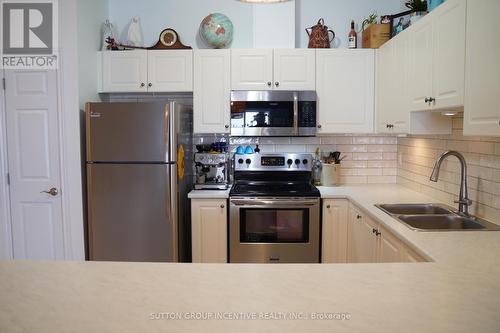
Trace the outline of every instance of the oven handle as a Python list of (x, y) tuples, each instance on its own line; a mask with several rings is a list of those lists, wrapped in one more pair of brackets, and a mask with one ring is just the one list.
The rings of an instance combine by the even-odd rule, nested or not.
[(299, 110), (298, 93), (296, 92), (294, 92), (293, 97), (294, 101), (293, 102), (293, 107), (294, 125), (293, 123), (294, 129), (294, 135), (299, 135)]
[(239, 206), (261, 206), (265, 205), (267, 206), (271, 205), (290, 206), (312, 206), (320, 204), (317, 199), (307, 200), (293, 200), (287, 199), (283, 200), (277, 199), (268, 200), (256, 199), (231, 199), (229, 203)]

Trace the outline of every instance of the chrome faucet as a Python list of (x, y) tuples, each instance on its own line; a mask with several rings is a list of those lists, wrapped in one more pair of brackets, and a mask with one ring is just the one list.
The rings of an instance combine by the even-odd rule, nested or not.
[(473, 202), (468, 198), (467, 179), (467, 167), (465, 159), (463, 155), (456, 151), (446, 151), (438, 158), (436, 162), (432, 173), (430, 177), (430, 181), (436, 182), (438, 181), (441, 165), (443, 160), (449, 156), (454, 156), (458, 158), (461, 164), (461, 183), (460, 187), (459, 200), (454, 202), (459, 204), (459, 212), (465, 215), (469, 216), (468, 208)]

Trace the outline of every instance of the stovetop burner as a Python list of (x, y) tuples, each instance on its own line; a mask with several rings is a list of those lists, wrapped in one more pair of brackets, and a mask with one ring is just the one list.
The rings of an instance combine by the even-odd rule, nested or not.
[(320, 191), (313, 185), (306, 182), (271, 182), (269, 181), (257, 182), (237, 181), (233, 186), (230, 192), (230, 196), (234, 197), (237, 196), (254, 197), (258, 196), (260, 197), (264, 196), (269, 197), (283, 197), (287, 196), (298, 197), (320, 197)]

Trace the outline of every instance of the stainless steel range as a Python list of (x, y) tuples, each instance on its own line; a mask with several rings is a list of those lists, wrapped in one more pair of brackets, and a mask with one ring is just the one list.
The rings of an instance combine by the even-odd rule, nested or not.
[(317, 188), (311, 184), (312, 170), (312, 156), (308, 154), (256, 154), (252, 155), (235, 155), (234, 184), (230, 193), (229, 254), (230, 263), (320, 263), (320, 194)]

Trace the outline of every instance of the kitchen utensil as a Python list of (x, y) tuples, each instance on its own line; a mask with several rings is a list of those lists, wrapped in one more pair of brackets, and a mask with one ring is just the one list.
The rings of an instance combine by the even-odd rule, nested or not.
[[(305, 29), (309, 37), (309, 41), (308, 48), (330, 48), (330, 44), (335, 37), (335, 33), (331, 30), (330, 31), (326, 25), (325, 27), (323, 18), (320, 18), (317, 24), (309, 28)], [(331, 39), (329, 34), (331, 33)]]

